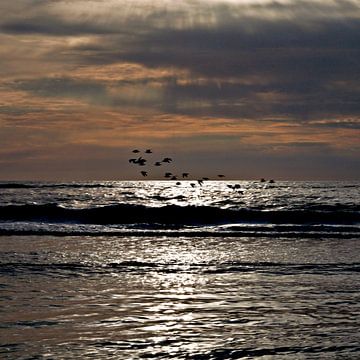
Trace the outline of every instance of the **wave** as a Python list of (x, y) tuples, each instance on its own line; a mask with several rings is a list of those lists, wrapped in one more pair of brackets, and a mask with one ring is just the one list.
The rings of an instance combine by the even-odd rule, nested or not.
[(360, 224), (360, 212), (358, 206), (331, 206), (312, 208), (301, 210), (276, 210), (228, 209), (206, 206), (181, 206), (171, 205), (160, 207), (149, 207), (141, 205), (123, 204), (88, 208), (65, 208), (56, 204), (32, 205), (14, 205), (0, 206), (0, 221), (32, 221), (107, 225), (112, 224), (144, 224), (187, 225), (209, 225), (255, 223), (280, 224)]
[(201, 230), (189, 231), (176, 230), (176, 231), (146, 231), (141, 230), (129, 231), (124, 230), (120, 231), (106, 231), (78, 230), (74, 229), (70, 230), (30, 229), (0, 229), (0, 236), (38, 236), (75, 237), (79, 236), (94, 237), (134, 237), (138, 238), (141, 237), (152, 238), (154, 237), (179, 238), (248, 238), (259, 237), (263, 238), (310, 239), (358, 239), (360, 234), (359, 230), (351, 232), (315, 232), (317, 231), (301, 232), (294, 231), (284, 232), (255, 230), (251, 231), (206, 231)]
[(96, 273), (110, 272), (148, 272), (149, 270), (161, 273), (196, 272), (200, 272), (205, 274), (212, 273), (234, 273), (241, 272), (246, 273), (250, 272), (263, 273), (290, 274), (303, 273), (315, 274), (328, 273), (360, 273), (360, 263), (322, 263), (318, 264), (312, 263), (288, 263), (266, 262), (245, 262), (235, 261), (219, 263), (215, 262), (189, 263), (184, 263), (178, 262), (172, 263), (136, 261), (130, 261), (102, 263), (57, 263), (23, 262), (4, 262), (0, 263), (0, 273), (4, 274), (16, 271), (23, 271), (27, 272), (32, 271), (48, 273), (64, 271), (78, 274), (83, 273), (88, 275)]

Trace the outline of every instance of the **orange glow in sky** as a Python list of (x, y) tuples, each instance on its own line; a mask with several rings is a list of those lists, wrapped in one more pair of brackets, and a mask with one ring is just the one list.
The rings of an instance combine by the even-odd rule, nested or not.
[(178, 3), (171, 1), (95, 1), (91, 0), (27, 1), (14, 0), (0, 5), (0, 179), (47, 179), (51, 180), (102, 179), (130, 179), (138, 176), (130, 171), (126, 160), (133, 147), (153, 148), (160, 152), (170, 153), (191, 167), (212, 171), (212, 167), (221, 168), (235, 178), (260, 178), (266, 172), (269, 177), (285, 179), (358, 179), (360, 174), (359, 158), (360, 150), (360, 87), (356, 79), (360, 71), (360, 10), (355, 1), (273, 1), (197, 0)]

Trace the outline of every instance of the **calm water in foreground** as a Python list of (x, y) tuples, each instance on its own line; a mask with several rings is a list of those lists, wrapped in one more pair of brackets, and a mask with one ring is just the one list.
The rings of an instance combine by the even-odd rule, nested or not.
[(140, 359), (144, 358), (185, 359), (360, 359), (360, 294), (359, 183), (277, 183), (271, 186), (252, 182), (242, 182), (240, 191), (228, 188), (229, 182), (210, 182), (201, 187), (192, 188), (186, 181), (176, 188), (171, 182), (106, 183), (66, 184), (32, 183), (0, 183), (0, 358), (9, 359)]

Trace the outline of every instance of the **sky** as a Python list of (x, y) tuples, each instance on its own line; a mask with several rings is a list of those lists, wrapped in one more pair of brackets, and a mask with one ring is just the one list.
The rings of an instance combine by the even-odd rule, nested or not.
[[(128, 163), (132, 149), (153, 149), (152, 160), (172, 156), (174, 169), (190, 172), (195, 177), (225, 173), (227, 178), (241, 179), (273, 178), (283, 180), (360, 180), (360, 0), (180, 0), (12, 0), (0, 2), (0, 180), (104, 180), (139, 179), (141, 168)], [(162, 177), (163, 167), (149, 172), (149, 179)]]

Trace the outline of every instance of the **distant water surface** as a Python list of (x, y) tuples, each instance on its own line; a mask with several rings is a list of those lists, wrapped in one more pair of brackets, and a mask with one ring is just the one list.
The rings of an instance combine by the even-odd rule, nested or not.
[[(168, 359), (360, 359), (360, 293), (359, 184), (335, 182), (281, 182), (273, 184), (254, 182), (214, 182), (192, 188), (189, 181), (176, 186), (174, 182), (116, 182), (56, 184), (52, 183), (0, 183), (0, 359), (82, 359), (86, 358), (133, 359), (153, 358)], [(239, 183), (241, 188), (234, 190), (229, 187)]]
[(332, 236), (352, 236), (360, 231), (360, 188), (358, 182), (279, 182), (274, 184), (246, 181), (239, 182), (209, 181), (200, 186), (195, 182), (183, 181), (177, 186), (175, 181), (138, 181), (132, 182), (47, 183), (30, 182), (26, 183), (0, 183), (0, 233), (11, 235), (20, 233), (35, 234), (96, 234), (140, 232), (156, 236), (162, 231), (177, 235), (186, 233), (232, 235), (236, 236), (253, 234), (274, 235), (286, 233), (291, 236), (313, 235)]

